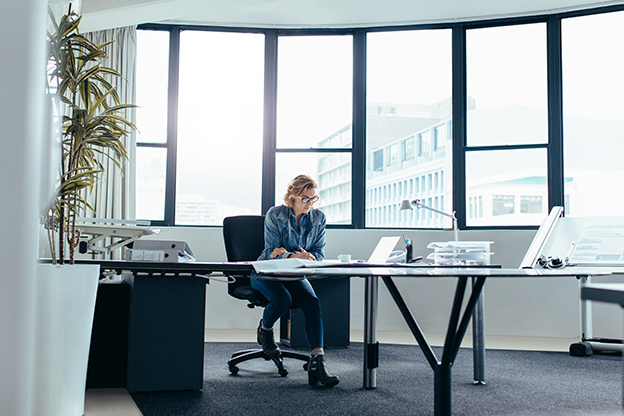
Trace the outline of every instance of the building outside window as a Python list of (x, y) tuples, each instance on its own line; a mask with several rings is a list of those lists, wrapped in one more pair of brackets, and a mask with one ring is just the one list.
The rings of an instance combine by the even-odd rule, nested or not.
[(492, 195), (492, 215), (497, 216), (515, 214), (515, 199), (513, 195)]

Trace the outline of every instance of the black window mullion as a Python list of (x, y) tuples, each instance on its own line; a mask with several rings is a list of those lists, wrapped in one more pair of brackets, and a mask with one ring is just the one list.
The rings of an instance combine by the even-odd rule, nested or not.
[(264, 215), (275, 203), (276, 148), (277, 76), (277, 35), (276, 31), (268, 31), (265, 35), (265, 62), (264, 85), (264, 117), (263, 146), (262, 201), (261, 208)]
[(452, 82), (452, 162), (453, 169), (452, 176), (452, 189), (453, 209), (456, 213), (458, 225), (458, 228), (462, 229), (466, 227), (466, 179), (465, 174), (466, 156), (465, 151), (467, 139), (466, 138), (467, 101), (466, 92), (466, 34), (464, 25), (455, 25), (452, 30), (452, 65), (453, 69)]
[(549, 211), (554, 206), (564, 206), (563, 137), (563, 111), (562, 61), (561, 17), (552, 16), (548, 19), (547, 28), (547, 41), (548, 105), (549, 149), (548, 154), (548, 183)]
[(354, 34), (353, 69), (353, 99), (352, 122), (352, 180), (351, 198), (352, 196), (352, 224), (354, 228), (365, 229), (366, 191), (366, 142), (365, 138), (366, 126), (366, 32), (362, 30), (358, 30)]
[(333, 148), (327, 147), (329, 148), (276, 148), (275, 151), (277, 153), (351, 153), (353, 149), (349, 148)]
[(542, 143), (535, 143), (533, 144), (524, 144), (502, 145), (495, 145), (473, 146), (466, 146), (466, 152), (475, 151), (485, 151), (508, 150), (515, 150), (534, 149), (545, 148), (549, 145)]
[(175, 226), (176, 185), (177, 165), (177, 145), (178, 123), (178, 104), (179, 86), (180, 32), (179, 28), (173, 27), (170, 32), (168, 94), (167, 135), (167, 161), (165, 193), (165, 225)]

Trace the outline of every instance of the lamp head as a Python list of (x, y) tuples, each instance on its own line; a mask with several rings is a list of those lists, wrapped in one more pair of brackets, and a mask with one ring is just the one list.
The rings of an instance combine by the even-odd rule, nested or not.
[(412, 210), (414, 206), (420, 209), (421, 208), (425, 207), (421, 200), (419, 199), (415, 199), (413, 200), (403, 200), (400, 206), (400, 210)]
[(400, 210), (412, 210), (412, 203), (408, 200), (403, 200), (400, 206)]

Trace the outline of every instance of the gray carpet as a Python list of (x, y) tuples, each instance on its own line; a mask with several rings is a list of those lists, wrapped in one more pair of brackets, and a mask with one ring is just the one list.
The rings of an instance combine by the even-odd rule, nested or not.
[[(290, 373), (287, 377), (280, 377), (271, 361), (257, 360), (241, 363), (239, 375), (231, 375), (226, 364), (231, 353), (240, 349), (256, 347), (252, 344), (228, 343), (208, 343), (205, 347), (204, 391), (153, 393), (136, 393), (132, 396), (144, 416), (245, 415), (433, 415), (433, 372), (417, 346), (380, 345), (380, 364), (377, 377), (377, 389), (369, 390), (362, 389), (362, 344), (356, 343), (345, 349), (331, 349), (326, 352), (329, 370), (341, 377), (341, 383), (332, 388), (312, 387), (307, 384), (307, 374), (303, 371), (301, 362), (287, 359), (286, 365)], [(596, 355), (589, 357), (572, 357), (565, 353), (486, 350), (486, 370), (487, 386), (472, 385), (472, 352), (468, 349), (461, 349), (453, 368), (452, 412), (456, 415), (622, 415), (622, 356)]]

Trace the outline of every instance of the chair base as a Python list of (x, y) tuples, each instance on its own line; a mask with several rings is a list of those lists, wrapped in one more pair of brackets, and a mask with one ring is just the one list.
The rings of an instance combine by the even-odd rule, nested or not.
[(271, 356), (263, 352), (263, 349), (247, 349), (249, 350), (236, 351), (228, 362), (229, 369), (232, 374), (236, 374), (240, 371), (237, 366), (239, 363), (253, 359), (260, 358), (273, 361), (277, 367), (279, 374), (283, 377), (287, 376), (288, 372), (285, 368), (283, 362), (283, 358), (292, 358), (304, 361), (303, 368), (306, 372), (310, 356), (306, 354), (282, 350), (279, 356)]

